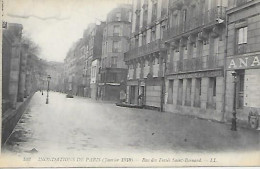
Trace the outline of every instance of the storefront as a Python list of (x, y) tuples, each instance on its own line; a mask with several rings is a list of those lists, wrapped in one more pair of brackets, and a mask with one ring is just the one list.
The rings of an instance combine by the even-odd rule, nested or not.
[[(254, 53), (239, 55), (227, 58), (226, 66), (227, 68), (227, 79), (226, 102), (227, 120), (232, 118), (231, 114), (234, 102), (233, 100), (236, 100), (236, 115), (239, 123), (246, 123), (251, 121), (249, 116), (253, 115), (259, 117), (260, 111), (260, 56), (260, 52)], [(252, 124), (251, 124), (253, 128), (258, 128)], [(235, 92), (234, 89), (235, 85), (236, 87)], [(257, 122), (251, 122), (254, 123), (259, 123)], [(258, 124), (253, 124), (256, 125)]]

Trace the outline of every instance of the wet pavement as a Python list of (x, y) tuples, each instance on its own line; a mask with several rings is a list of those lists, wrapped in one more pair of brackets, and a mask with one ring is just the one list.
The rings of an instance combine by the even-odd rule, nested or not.
[(49, 104), (45, 104), (46, 98), (46, 91), (43, 96), (38, 91), (33, 97), (28, 107), (2, 150), (6, 153), (34, 153), (67, 152), (108, 151), (113, 150), (137, 152), (145, 151), (154, 152), (160, 151), (177, 152), (198, 152), (215, 151), (213, 152), (240, 150), (242, 151), (249, 150), (255, 150), (259, 145), (260, 138), (259, 132), (246, 129), (240, 128), (235, 132), (230, 130), (230, 125), (178, 115), (170, 113), (139, 109), (118, 107), (115, 104), (77, 97), (67, 99), (63, 93), (50, 92), (49, 97), (50, 97)]

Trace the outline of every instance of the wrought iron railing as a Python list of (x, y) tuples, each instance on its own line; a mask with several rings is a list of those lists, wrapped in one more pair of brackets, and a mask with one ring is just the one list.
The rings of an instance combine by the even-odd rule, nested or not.
[(172, 27), (163, 32), (163, 39), (166, 40), (170, 39), (176, 36), (181, 34), (192, 30), (197, 28), (213, 24), (217, 23), (216, 20), (218, 18), (223, 19), (224, 21), (225, 17), (226, 7), (219, 6), (212, 9), (205, 12), (206, 13), (201, 13), (195, 16), (189, 18), (184, 22), (180, 22), (180, 24)]
[(126, 61), (140, 57), (146, 55), (153, 53), (162, 49), (163, 48), (161, 44), (162, 43), (160, 39), (156, 40), (140, 47), (135, 48), (131, 49), (127, 52), (125, 54), (125, 61)]
[(171, 63), (167, 64), (169, 65), (167, 73), (169, 74), (183, 72), (196, 71), (213, 69), (217, 68), (221, 68), (222, 66), (218, 60), (217, 61), (217, 56), (209, 56), (209, 55), (207, 56), (199, 57), (187, 59), (180, 60), (176, 62), (176, 64)]

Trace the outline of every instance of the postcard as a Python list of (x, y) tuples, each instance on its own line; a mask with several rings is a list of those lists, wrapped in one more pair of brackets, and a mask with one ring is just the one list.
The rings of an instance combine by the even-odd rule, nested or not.
[(1, 143), (0, 167), (206, 167), (260, 166), (260, 121), (260, 0), (253, 0), (83, 0), (2, 0), (2, 27), (1, 94), (2, 98)]

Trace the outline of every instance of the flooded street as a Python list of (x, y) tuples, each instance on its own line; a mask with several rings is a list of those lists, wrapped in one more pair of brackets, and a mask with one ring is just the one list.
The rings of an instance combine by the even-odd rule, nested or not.
[(115, 150), (120, 151), (143, 152), (141, 151), (157, 152), (161, 151), (174, 152), (184, 151), (197, 152), (212, 151), (253, 150), (259, 146), (259, 132), (239, 128), (237, 132), (230, 131), (229, 125), (182, 116), (174, 114), (149, 110), (124, 108), (115, 106), (115, 104), (77, 97), (69, 99), (63, 94), (54, 92), (50, 92), (49, 98), (49, 104), (45, 104), (46, 98), (46, 91), (43, 96), (38, 91), (33, 97), (28, 107), (6, 143), (4, 147), (4, 152), (21, 154), (26, 153), (38, 153), (42, 154), (54, 152), (63, 152), (82, 153), (92, 151), (98, 152)]

